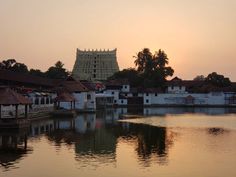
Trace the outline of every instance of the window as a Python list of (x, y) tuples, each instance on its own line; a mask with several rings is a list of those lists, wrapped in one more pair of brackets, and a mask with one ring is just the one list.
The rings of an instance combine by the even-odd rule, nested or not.
[(179, 86), (180, 91), (182, 88), (182, 86)]
[(36, 98), (35, 101), (35, 105), (39, 105), (39, 98)]
[(156, 96), (159, 94), (155, 93), (155, 97)]
[(172, 91), (174, 88), (174, 86), (171, 86)]
[(50, 104), (53, 104), (53, 100), (51, 96), (50, 99)]
[(114, 95), (114, 92), (112, 92), (112, 95)]
[(150, 100), (146, 99), (146, 103), (149, 103), (149, 101)]
[(45, 104), (45, 99), (43, 98), (41, 98), (41, 104)]
[(91, 95), (89, 94), (87, 94), (87, 99), (90, 100), (91, 99)]
[(146, 93), (146, 96), (149, 96), (149, 93)]
[(47, 96), (46, 100), (46, 104), (49, 104), (49, 98)]
[(93, 78), (96, 78), (96, 74), (93, 74)]
[(125, 96), (127, 96), (127, 93), (125, 93)]
[(124, 88), (127, 89), (127, 86), (125, 84)]
[(94, 69), (94, 73), (96, 73), (96, 69)]
[(117, 100), (114, 100), (114, 103), (117, 103)]
[(122, 99), (121, 101), (122, 105), (124, 102)]

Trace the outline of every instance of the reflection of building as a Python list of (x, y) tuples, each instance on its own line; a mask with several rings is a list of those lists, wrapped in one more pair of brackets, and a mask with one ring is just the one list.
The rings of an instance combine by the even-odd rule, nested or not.
[(46, 132), (50, 132), (54, 130), (54, 127), (53, 120), (47, 119), (43, 120), (33, 121), (31, 123), (31, 136), (39, 135)]
[(83, 115), (78, 115), (75, 119), (75, 128), (76, 132), (83, 133), (85, 133), (87, 131), (91, 131), (95, 130), (96, 120), (96, 115), (94, 114), (85, 114)]
[(32, 151), (32, 149), (28, 147), (27, 142), (28, 139), (27, 136), (28, 129), (20, 129), (18, 130), (10, 130), (3, 132), (1, 130), (0, 135), (0, 168), (2, 167), (6, 169), (11, 168), (15, 168), (15, 164), (30, 151)]
[(177, 114), (194, 113), (201, 113), (209, 115), (217, 115), (229, 113), (234, 113), (236, 112), (236, 108), (219, 108), (195, 107), (161, 107), (159, 108), (143, 108), (143, 115), (159, 115), (164, 116), (167, 114)]
[(75, 78), (82, 80), (93, 80), (91, 81), (97, 80), (105, 80), (119, 70), (118, 64), (116, 58), (116, 49), (109, 51), (95, 50), (89, 51), (91, 50), (86, 51), (86, 50), (83, 51), (79, 49), (77, 49), (77, 54), (76, 59), (72, 73)]

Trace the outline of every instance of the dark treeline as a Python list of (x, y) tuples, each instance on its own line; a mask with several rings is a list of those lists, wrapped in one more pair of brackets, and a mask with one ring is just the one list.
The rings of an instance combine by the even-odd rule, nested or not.
[[(160, 49), (153, 54), (148, 48), (144, 48), (142, 51), (138, 52), (136, 56), (133, 57), (135, 58), (134, 63), (135, 67), (131, 68), (124, 69), (121, 71), (117, 72), (107, 80), (124, 80), (122, 79), (128, 80), (131, 86), (134, 87), (152, 88), (159, 87), (164, 89), (165, 85), (166, 87), (167, 78), (173, 76), (175, 70), (170, 66), (168, 66), (169, 62), (169, 59), (164, 51)], [(64, 64), (60, 61), (57, 61), (54, 66), (49, 67), (47, 71), (43, 72), (38, 69), (29, 69), (24, 63), (20, 63), (13, 59), (7, 59), (0, 62), (0, 69), (10, 70), (11, 71), (25, 73), (30, 74), (36, 76), (44, 77), (54, 79), (63, 79), (67, 78), (70, 74), (67, 69), (64, 68)], [(197, 76), (192, 80), (197, 81), (202, 81), (204, 84), (201, 89), (202, 91), (207, 90), (212, 87), (231, 87), (232, 84), (229, 78), (226, 77), (215, 72), (213, 72), (207, 75), (206, 77), (202, 75)], [(199, 88), (196, 89), (199, 90)]]
[(5, 60), (4, 59), (1, 63), (0, 61), (0, 69), (3, 69), (15, 72), (18, 72), (28, 74), (35, 76), (44, 77), (54, 79), (64, 79), (68, 77), (69, 76), (69, 72), (64, 68), (64, 64), (60, 61), (57, 61), (54, 66), (49, 67), (47, 71), (45, 72), (40, 71), (42, 70), (36, 69), (31, 69), (29, 70), (27, 66), (23, 63), (20, 63), (18, 62), (14, 59), (9, 59)]
[[(148, 48), (144, 48), (143, 50), (139, 52), (136, 56), (134, 56), (135, 60), (134, 62), (135, 66), (136, 67), (132, 68), (125, 69), (116, 73), (108, 79), (110, 80), (121, 79), (127, 79), (129, 82), (131, 86), (136, 87), (151, 88), (158, 87), (164, 88), (168, 77), (173, 76), (174, 72), (174, 70), (172, 67), (168, 66), (169, 62), (169, 59), (164, 51), (160, 49), (156, 52), (153, 55)], [(206, 77), (202, 75), (196, 76), (195, 81), (202, 81), (204, 86), (208, 88), (213, 87), (230, 87), (231, 83), (230, 79), (214, 72), (212, 72)]]
[(134, 63), (136, 67), (137, 68), (133, 68), (125, 69), (116, 73), (108, 79), (111, 79), (109, 80), (118, 79), (126, 79), (130, 82), (131, 86), (138, 87), (136, 86), (149, 87), (159, 87), (163, 85), (166, 81), (167, 77), (172, 76), (173, 76), (174, 72), (174, 70), (169, 66), (167, 66), (169, 62), (169, 60), (165, 52), (161, 49), (153, 55), (151, 52), (148, 48), (144, 48), (143, 50), (139, 52), (136, 56), (134, 56), (135, 60)]

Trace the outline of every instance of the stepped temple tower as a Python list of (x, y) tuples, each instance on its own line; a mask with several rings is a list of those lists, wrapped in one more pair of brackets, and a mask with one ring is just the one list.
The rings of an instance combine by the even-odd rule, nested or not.
[(119, 71), (118, 63), (117, 62), (116, 53), (117, 49), (111, 50), (83, 50), (77, 49), (76, 60), (73, 68), (72, 75), (77, 79), (81, 80), (102, 81), (107, 80), (108, 77), (112, 76), (115, 72)]

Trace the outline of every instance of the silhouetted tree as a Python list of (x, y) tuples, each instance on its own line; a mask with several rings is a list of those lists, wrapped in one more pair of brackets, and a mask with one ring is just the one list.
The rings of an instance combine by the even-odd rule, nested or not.
[(34, 76), (45, 77), (46, 74), (40, 70), (38, 69), (30, 69), (29, 74), (33, 75)]
[(45, 74), (46, 74), (46, 77), (48, 77), (52, 79), (65, 79), (67, 78), (69, 74), (64, 67), (64, 65), (61, 61), (57, 61), (55, 64), (55, 66), (53, 66), (48, 69)]
[(133, 68), (127, 68), (129, 69), (125, 69), (121, 71), (119, 71), (115, 73), (114, 74), (114, 75), (107, 79), (110, 80), (125, 79), (127, 79), (129, 82), (131, 86), (135, 87), (140, 85), (141, 83), (142, 85), (142, 80), (138, 72), (139, 71), (137, 71)]
[(28, 71), (28, 69), (26, 65), (25, 64), (16, 62), (16, 60), (14, 59), (6, 59), (8, 60), (3, 60), (0, 64), (0, 68), (3, 69), (12, 71), (16, 72), (27, 73)]
[(138, 52), (137, 56), (133, 56), (137, 59), (134, 61), (136, 68), (137, 66), (137, 71), (143, 73), (147, 73), (153, 70), (155, 66), (152, 53), (150, 51), (148, 48), (144, 48), (142, 51)]
[(224, 87), (231, 86), (231, 82), (229, 78), (227, 78), (222, 75), (220, 75), (215, 72), (212, 73), (207, 76), (205, 81), (207, 82), (205, 83), (211, 84), (218, 87)]
[(154, 57), (153, 55), (154, 59), (155, 63), (156, 63), (156, 67), (158, 66), (160, 68), (164, 68), (167, 64), (168, 66), (169, 61), (167, 60), (169, 60), (166, 54), (163, 50), (159, 49), (157, 53), (156, 51)]
[(206, 79), (204, 75), (199, 75), (197, 76), (192, 80), (197, 81), (205, 81), (205, 79)]
[(134, 61), (135, 65), (137, 68), (138, 73), (142, 79), (142, 85), (145, 87), (150, 87), (163, 86), (165, 82), (167, 77), (173, 75), (174, 71), (171, 67), (169, 67), (165, 66), (169, 63), (168, 58), (166, 54), (163, 50), (159, 49), (157, 53), (156, 51), (154, 56), (147, 47), (142, 50), (143, 51), (138, 52), (137, 56), (135, 56), (136, 60)]

